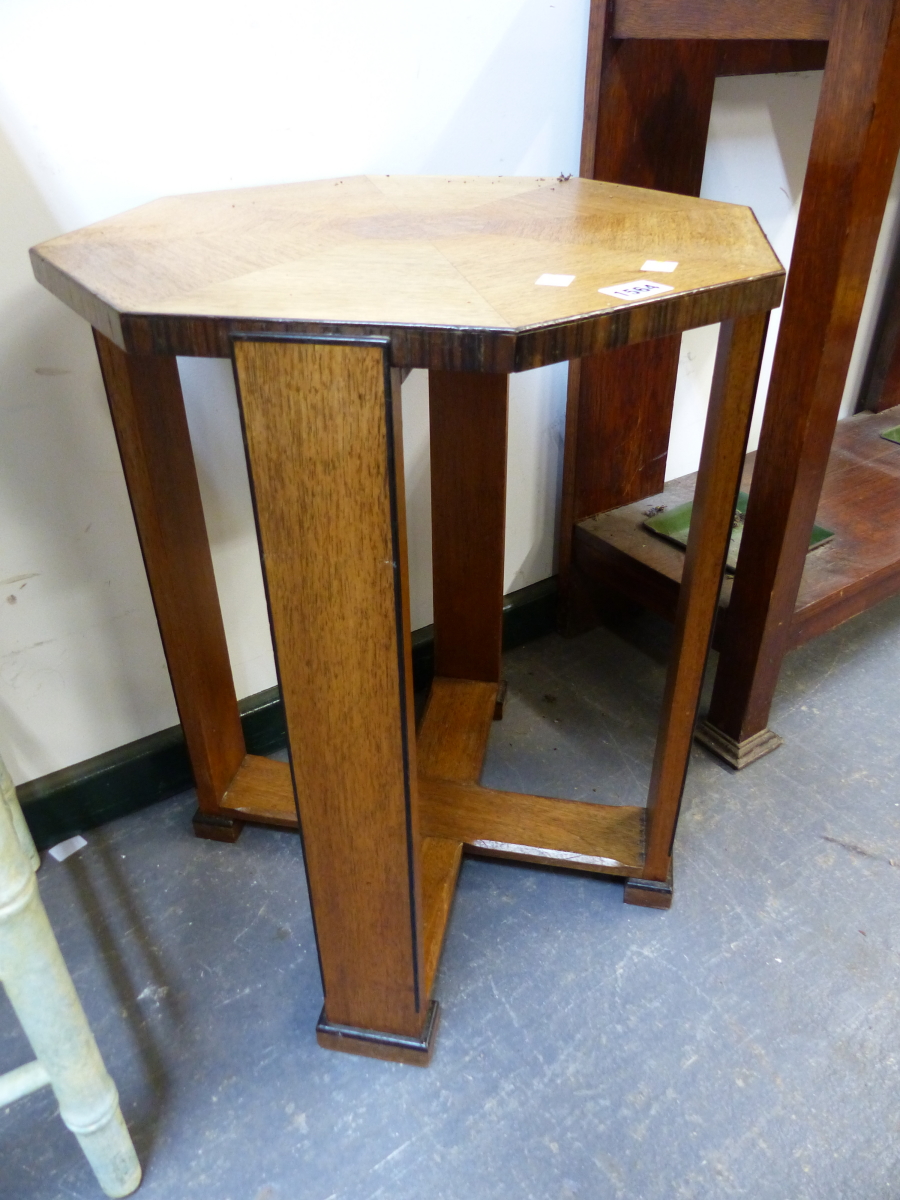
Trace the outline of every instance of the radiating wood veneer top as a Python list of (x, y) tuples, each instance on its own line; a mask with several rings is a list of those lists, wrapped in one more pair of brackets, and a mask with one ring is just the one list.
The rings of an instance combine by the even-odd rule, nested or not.
[[(124, 349), (137, 353), (228, 355), (230, 335), (249, 331), (390, 336), (393, 365), (515, 371), (772, 307), (780, 299), (783, 271), (749, 208), (581, 179), (384, 176), (338, 179), (165, 198), (42, 244), (30, 252), (37, 279)], [(648, 300), (620, 300), (597, 289), (650, 279), (673, 289)], [(646, 260), (678, 262), (675, 272), (641, 271)], [(544, 274), (576, 277), (567, 287), (537, 285)]]

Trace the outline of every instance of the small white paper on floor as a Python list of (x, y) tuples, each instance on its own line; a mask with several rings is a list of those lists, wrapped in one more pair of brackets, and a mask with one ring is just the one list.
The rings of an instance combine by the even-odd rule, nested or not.
[(670, 273), (675, 271), (679, 264), (675, 261), (667, 261), (647, 260), (640, 269), (643, 271), (662, 273)]
[(673, 291), (674, 287), (649, 280), (627, 282), (611, 287), (598, 289), (599, 293), (606, 294), (622, 300), (640, 300), (654, 295)]
[(544, 273), (534, 283), (539, 286), (567, 287), (577, 278), (573, 275), (551, 274)]
[(86, 839), (79, 835), (76, 835), (50, 848), (48, 852), (51, 856), (59, 862), (61, 862), (88, 844)]

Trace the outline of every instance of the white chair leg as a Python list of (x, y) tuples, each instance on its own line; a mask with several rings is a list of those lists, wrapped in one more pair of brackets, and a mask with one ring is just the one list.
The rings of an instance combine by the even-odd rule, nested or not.
[(40, 857), (24, 818), (14, 785), (1, 757), (0, 759), (0, 802), (5, 803), (9, 810), (14, 828), (20, 845), (35, 871), (40, 867)]
[(125, 1197), (137, 1188), (142, 1172), (119, 1107), (117, 1091), (105, 1068), (39, 896), (33, 868), (13, 821), (18, 802), (12, 804), (5, 793), (0, 808), (0, 978), (38, 1060), (5, 1077), (14, 1094), (24, 1095), (48, 1079), (56, 1095), (64, 1123), (75, 1134), (102, 1188), (111, 1197)]

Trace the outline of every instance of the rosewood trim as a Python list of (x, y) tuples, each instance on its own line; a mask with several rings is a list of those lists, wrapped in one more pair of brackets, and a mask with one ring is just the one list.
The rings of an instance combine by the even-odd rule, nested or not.
[(328, 1048), (371, 1057), (385, 1057), (427, 1067), (433, 1052), (435, 1035), (439, 1021), (440, 1007), (437, 1001), (431, 1000), (421, 1038), (418, 1038), (330, 1023), (323, 1008), (316, 1026), (317, 1040)]

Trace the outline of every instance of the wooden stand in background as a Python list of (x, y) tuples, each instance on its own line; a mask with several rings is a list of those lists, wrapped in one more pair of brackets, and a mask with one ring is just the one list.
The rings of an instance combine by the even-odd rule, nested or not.
[[(892, 477), (898, 471), (878, 434), (886, 422), (852, 418), (831, 445), (869, 274), (900, 141), (900, 2), (885, 0), (592, 0), (581, 174), (588, 177), (699, 195), (715, 76), (826, 67), (737, 573), (723, 600), (717, 640), (721, 653), (709, 715), (697, 735), (736, 768), (781, 744), (766, 722), (785, 652), (900, 588), (900, 500)], [(561, 558), (562, 628), (574, 634), (596, 620), (596, 600), (606, 589), (627, 594), (669, 615), (674, 612), (672, 581), (680, 576), (680, 558), (640, 548), (650, 537), (633, 537), (627, 546), (609, 541), (607, 531), (619, 519), (596, 516), (647, 498), (651, 505), (690, 496), (690, 480), (676, 481), (662, 493), (680, 337), (585, 360), (571, 374)], [(835, 531), (835, 541), (807, 558), (806, 547), (821, 497), (820, 521)]]

